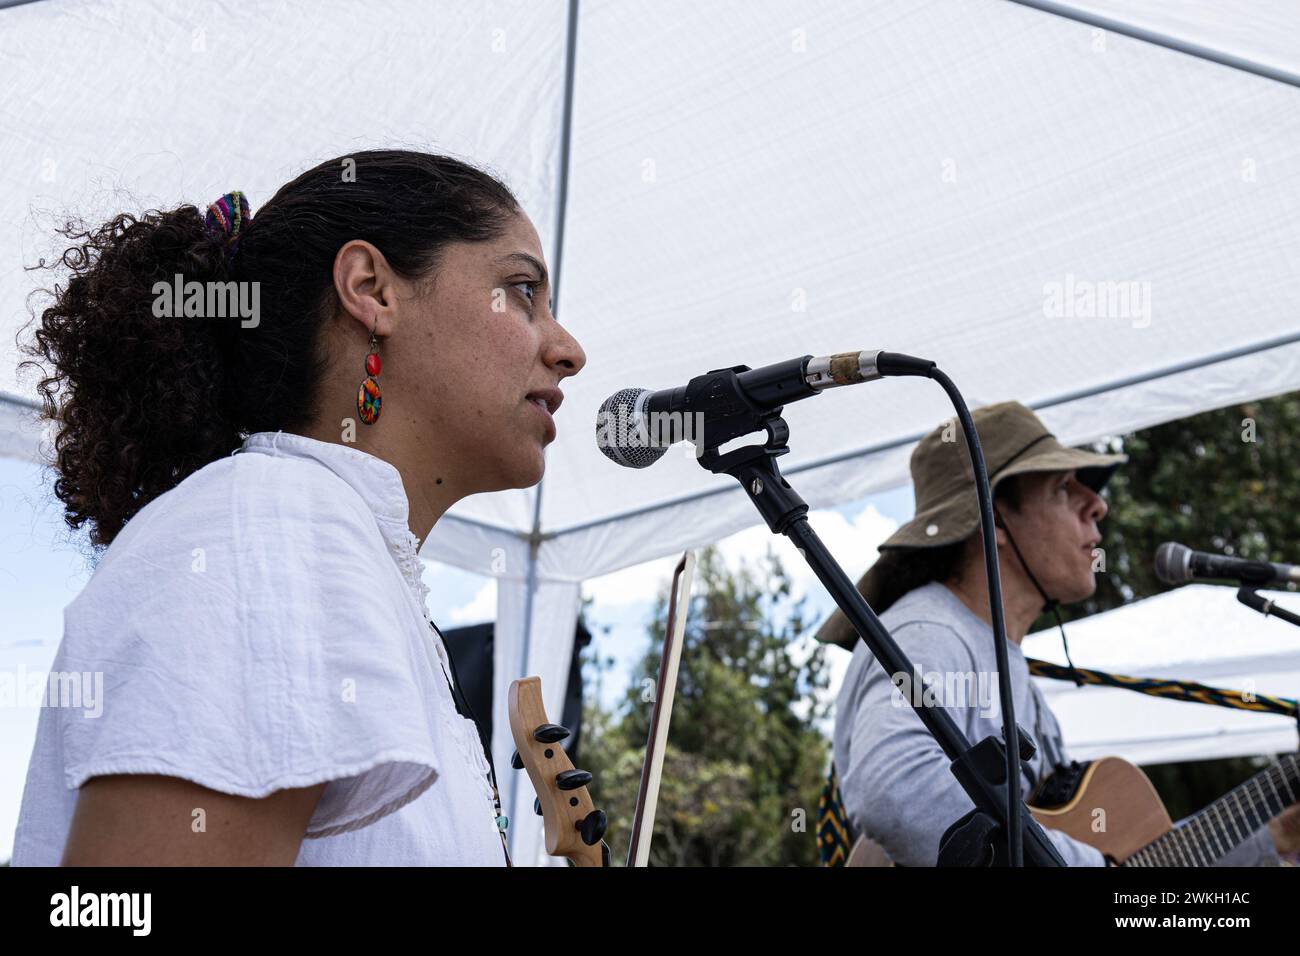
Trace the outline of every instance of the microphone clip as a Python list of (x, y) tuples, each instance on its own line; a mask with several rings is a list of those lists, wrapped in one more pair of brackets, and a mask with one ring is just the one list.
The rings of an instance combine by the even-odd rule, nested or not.
[(781, 416), (784, 406), (767, 407), (752, 400), (739, 380), (739, 373), (752, 371), (746, 364), (710, 371), (691, 380), (686, 386), (684, 406), (688, 415), (696, 412), (703, 413), (698, 458), (702, 466), (714, 473), (726, 473), (752, 445), (720, 455), (718, 449), (732, 440), (754, 432), (766, 431), (767, 439), (763, 446), (764, 454), (777, 455), (786, 453), (790, 430)]
[[(733, 368), (713, 371), (692, 381), (687, 387), (710, 403), (712, 413), (698, 460), (702, 467), (715, 474), (728, 474), (740, 482), (773, 533), (784, 534), (792, 521), (807, 514), (808, 505), (779, 472), (776, 459), (788, 453), (789, 428), (782, 416), (783, 406), (764, 408), (751, 401), (737, 380), (738, 373), (750, 370), (746, 365)], [(741, 446), (724, 453), (719, 452), (721, 446), (734, 439), (758, 431), (766, 432), (766, 441)], [(719, 408), (726, 408), (726, 414), (718, 414)]]
[(1267, 617), (1271, 616), (1296, 626), (1300, 626), (1300, 616), (1279, 606), (1273, 601), (1257, 593), (1257, 585), (1243, 585), (1237, 592), (1237, 601)]

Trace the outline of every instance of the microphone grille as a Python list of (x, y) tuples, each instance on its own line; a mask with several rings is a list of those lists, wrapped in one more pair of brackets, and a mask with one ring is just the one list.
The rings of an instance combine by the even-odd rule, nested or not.
[(1175, 542), (1165, 542), (1157, 548), (1154, 563), (1154, 570), (1158, 579), (1164, 583), (1173, 586), (1185, 584), (1192, 580), (1189, 561), (1192, 549)]
[(641, 469), (655, 463), (664, 455), (667, 447), (652, 447), (644, 418), (636, 412), (640, 398), (648, 390), (637, 388), (625, 388), (608, 397), (598, 411), (596, 422), (596, 434), (597, 446), (608, 459), (622, 466)]

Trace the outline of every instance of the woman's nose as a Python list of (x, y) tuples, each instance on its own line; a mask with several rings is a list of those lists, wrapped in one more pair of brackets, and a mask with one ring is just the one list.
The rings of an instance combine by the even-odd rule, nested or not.
[(577, 374), (586, 364), (586, 355), (576, 338), (557, 322), (554, 326), (556, 334), (548, 348), (546, 359), (548, 365), (560, 368), (564, 377)]

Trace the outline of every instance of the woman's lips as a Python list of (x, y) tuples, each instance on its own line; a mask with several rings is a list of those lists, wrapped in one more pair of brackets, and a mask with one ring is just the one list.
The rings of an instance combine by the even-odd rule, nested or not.
[(525, 398), (527, 402), (535, 407), (545, 418), (547, 435), (546, 442), (549, 443), (555, 439), (557, 432), (553, 417), (563, 400), (564, 396), (560, 389), (556, 387), (538, 389), (528, 394)]
[(553, 417), (544, 405), (542, 401), (538, 399), (527, 399), (526, 401), (536, 412), (543, 419), (546, 430), (546, 442), (548, 443), (554, 440), (557, 434), (557, 429)]

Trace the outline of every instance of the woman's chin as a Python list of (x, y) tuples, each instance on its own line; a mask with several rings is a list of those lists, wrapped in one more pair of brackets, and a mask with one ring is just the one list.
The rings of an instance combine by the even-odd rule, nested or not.
[(545, 457), (541, 447), (531, 448), (531, 454), (522, 453), (510, 463), (508, 488), (526, 488), (534, 486), (540, 482), (545, 472)]
[[(477, 489), (473, 493), (488, 493), (532, 487), (541, 482), (545, 469), (545, 458), (543, 446), (536, 436), (520, 437), (518, 441), (510, 445), (498, 446), (494, 449), (497, 453), (490, 456), (481, 456), (467, 465), (467, 470), (475, 475), (475, 480), (470, 484)], [(477, 451), (487, 450), (480, 447)]]

